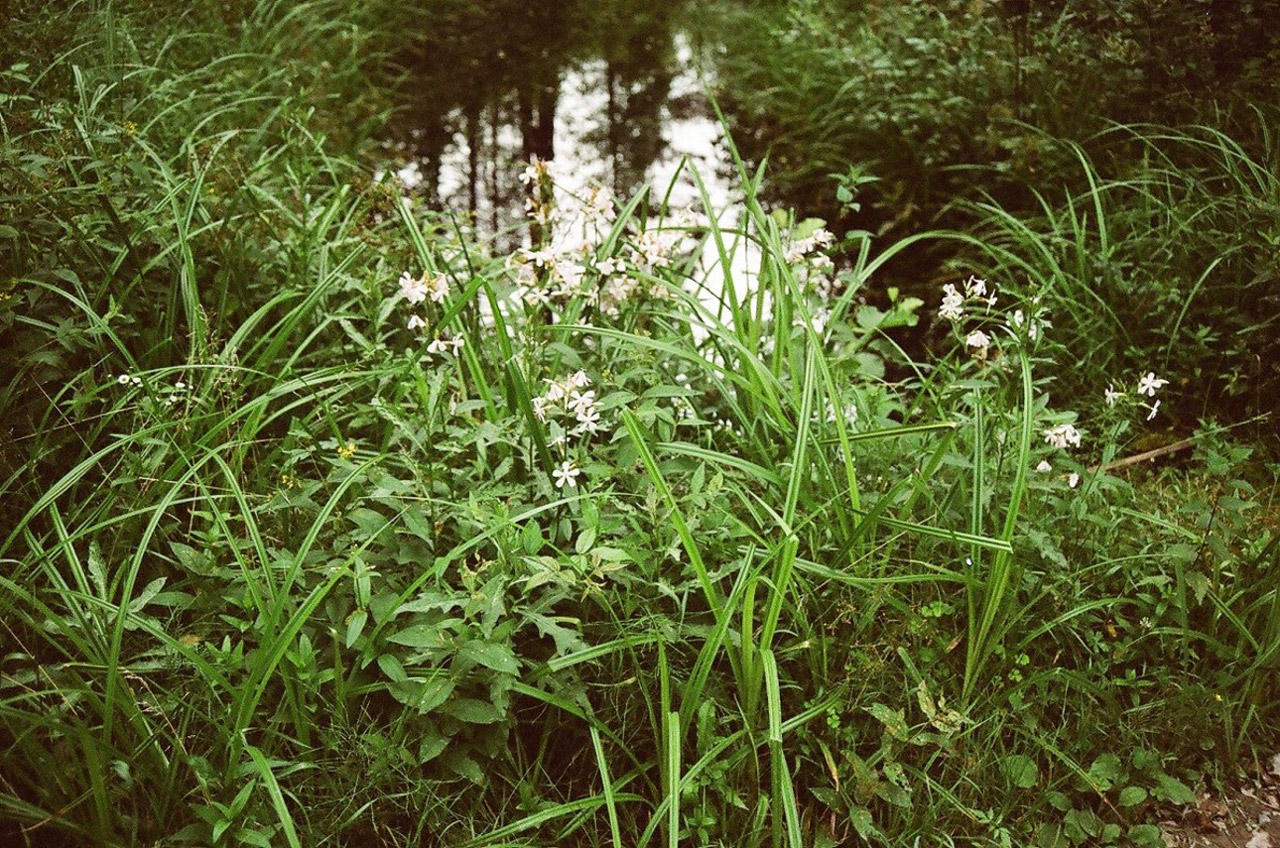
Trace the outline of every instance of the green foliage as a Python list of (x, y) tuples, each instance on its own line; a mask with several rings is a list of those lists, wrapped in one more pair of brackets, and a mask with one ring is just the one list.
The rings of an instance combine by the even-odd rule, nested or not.
[[(899, 342), (923, 317), (925, 301), (897, 289), (867, 303), (896, 256), (955, 236), (920, 232), (886, 246), (856, 230), (837, 243), (822, 221), (765, 208), (760, 176), (735, 158), (744, 197), (735, 219), (709, 207), (669, 210), (647, 193), (591, 211), (556, 190), (551, 171), (533, 163), (531, 202), (574, 226), (572, 249), (548, 226), (530, 227), (530, 246), (507, 255), (384, 184), (370, 184), (354, 163), (381, 101), (368, 87), (383, 60), (360, 52), (394, 35), (337, 3), (197, 6), (170, 17), (150, 4), (79, 4), (64, 34), (21, 23), (48, 62), (6, 68), (4, 171), (16, 216), (0, 230), (13, 283), (3, 309), (5, 427), (0, 592), (0, 820), (4, 839), (108, 845), (498, 844), (619, 845), (1054, 844), (1158, 844), (1150, 822), (1191, 801), (1204, 775), (1275, 739), (1280, 620), (1273, 466), (1212, 421), (1201, 426), (1190, 463), (1155, 474), (1111, 464), (1141, 433), (1135, 389), (1115, 408), (1074, 404), (1090, 374), (1072, 382), (1052, 366), (1090, 335), (1066, 322), (1082, 289), (1021, 290), (1031, 261), (991, 234), (992, 287), (970, 280), (933, 360), (912, 361)], [(856, 168), (841, 180), (850, 209), (869, 182)], [(1243, 246), (1220, 267), (1263, 260)]]

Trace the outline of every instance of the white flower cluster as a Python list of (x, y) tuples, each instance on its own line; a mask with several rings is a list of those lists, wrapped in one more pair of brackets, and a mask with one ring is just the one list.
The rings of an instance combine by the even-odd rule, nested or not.
[[(449, 281), (445, 275), (432, 275), (428, 272), (417, 278), (404, 271), (399, 280), (399, 293), (411, 304), (418, 304), (429, 300), (437, 304), (443, 303), (450, 293)], [(426, 353), (433, 355), (449, 353), (456, 356), (464, 344), (463, 336), (444, 333), (436, 333), (426, 347)], [(407, 319), (406, 326), (409, 331), (426, 332), (429, 326), (428, 321), (420, 314), (414, 313)]]
[(550, 181), (554, 180), (555, 175), (553, 162), (548, 161), (533, 155), (529, 164), (524, 168), (519, 176), (520, 182), (526, 186), (534, 186), (545, 180)]
[[(1134, 392), (1135, 397), (1134, 404), (1149, 411), (1146, 420), (1150, 421), (1156, 416), (1161, 404), (1161, 400), (1156, 400), (1152, 403), (1147, 403), (1138, 399), (1143, 396), (1153, 399), (1159, 390), (1170, 382), (1166, 379), (1158, 378), (1153, 371), (1149, 371), (1141, 377)], [(1107, 406), (1112, 407), (1128, 398), (1128, 393), (1115, 389), (1114, 384), (1110, 384), (1103, 394)]]
[(1061, 424), (1043, 431), (1044, 440), (1055, 448), (1064, 449), (1071, 447), (1080, 447), (1082, 439), (1081, 435), (1072, 424)]
[(427, 353), (433, 355), (441, 355), (446, 353), (457, 356), (464, 345), (464, 338), (459, 335), (450, 336), (446, 333), (435, 337), (426, 347)]
[(834, 243), (834, 236), (830, 231), (821, 228), (816, 230), (809, 236), (791, 241), (785, 255), (785, 261), (791, 265), (799, 264), (807, 258), (812, 262), (828, 267), (832, 264), (830, 258), (823, 254), (810, 257), (817, 251), (831, 247)]
[[(823, 306), (811, 312), (808, 324), (817, 336), (822, 337), (829, 322), (831, 317), (831, 311)], [(801, 315), (797, 314), (792, 321), (792, 327), (802, 328), (806, 325), (806, 321)]]
[(684, 235), (676, 231), (647, 229), (634, 236), (630, 252), (630, 261), (641, 270), (648, 271), (671, 266), (670, 256)]
[[(175, 406), (185, 401), (192, 387), (183, 381), (176, 381), (169, 389), (162, 399), (165, 406)], [(140, 388), (144, 384), (142, 378), (135, 375), (121, 374), (115, 378), (118, 385), (134, 388)], [(162, 393), (164, 387), (152, 383), (151, 389), (157, 393)]]
[(545, 305), (552, 302), (563, 303), (574, 297), (587, 293), (584, 284), (587, 266), (583, 263), (592, 246), (586, 242), (572, 247), (557, 245), (537, 249), (523, 248), (515, 254), (518, 264), (516, 280), (519, 286), (515, 296), (530, 306)]
[(1043, 330), (1052, 327), (1046, 316), (1045, 310), (1039, 308), (1039, 297), (1032, 299), (1032, 306), (1035, 307), (1033, 315), (1029, 317), (1020, 309), (1015, 309), (1010, 321), (1012, 328), (1017, 332), (1025, 331), (1027, 340), (1034, 342), (1039, 338)]
[[(571, 417), (574, 423), (571, 429), (565, 430), (557, 423), (553, 424), (553, 445), (566, 452), (569, 437), (582, 439), (599, 432), (601, 418), (595, 391), (590, 389), (590, 380), (584, 372), (580, 370), (561, 380), (546, 380), (548, 388), (545, 394), (532, 400), (535, 417), (544, 422), (563, 416)], [(557, 488), (577, 487), (577, 479), (581, 472), (572, 459), (566, 458), (551, 472)]]
[(433, 302), (438, 304), (443, 302), (450, 292), (448, 278), (442, 275), (435, 276), (425, 273), (420, 278), (415, 278), (407, 272), (403, 272), (399, 280), (399, 292), (411, 305), (421, 303), (429, 299)]
[(994, 286), (988, 291), (986, 281), (971, 275), (964, 283), (964, 294), (959, 291), (953, 283), (942, 286), (944, 295), (939, 311), (940, 317), (954, 322), (959, 321), (965, 316), (965, 306), (974, 303), (983, 303), (989, 308), (995, 306), (997, 299)]
[(535, 415), (541, 421), (547, 421), (551, 418), (563, 415), (571, 415), (577, 424), (567, 434), (578, 438), (599, 432), (601, 418), (594, 390), (589, 390), (590, 380), (583, 371), (578, 371), (563, 380), (547, 380), (548, 388), (544, 395), (533, 399), (532, 403)]

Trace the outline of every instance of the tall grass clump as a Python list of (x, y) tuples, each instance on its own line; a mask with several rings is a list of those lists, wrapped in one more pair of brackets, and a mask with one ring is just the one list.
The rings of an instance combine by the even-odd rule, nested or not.
[[(734, 155), (742, 194), (733, 209), (673, 208), (650, 189), (619, 199), (597, 185), (569, 192), (552, 164), (534, 159), (522, 174), (532, 219), (525, 248), (500, 254), (460, 222), (359, 176), (351, 144), (311, 131), (354, 105), (283, 84), (250, 104), (240, 76), (151, 68), (148, 106), (112, 99), (130, 65), (79, 69), (68, 54), (63, 78), (28, 79), (29, 126), (6, 137), (5, 167), (25, 173), (7, 325), (5, 519), (0, 540), (0, 835), (13, 844), (596, 846), (916, 844), (1160, 844), (1155, 820), (1192, 801), (1203, 774), (1273, 741), (1280, 628), (1273, 509), (1246, 449), (1214, 429), (1197, 436), (1196, 471), (1147, 493), (1116, 470), (1117, 451), (1169, 388), (1154, 371), (1117, 379), (1109, 412), (1069, 407), (1051, 365), (1066, 356), (1051, 303), (1001, 278), (968, 276), (923, 299), (892, 292), (876, 307), (864, 298), (896, 255), (945, 236), (926, 232), (883, 246), (762, 203), (761, 178)], [(231, 27), (203, 49), (272, 69), (296, 38), (356, 31), (335, 5), (256, 6), (260, 27)], [(906, 357), (898, 334), (935, 311), (949, 344), (930, 362)], [(53, 158), (48, 144), (84, 145), (83, 125), (101, 158)], [(120, 6), (81, 6), (114, 17), (113, 44), (129, 43), (129, 17)], [(99, 110), (125, 107), (136, 127), (106, 127)], [(89, 93), (59, 119), (58, 86)], [(157, 14), (148, 32), (192, 21)], [(340, 76), (357, 94), (355, 54)]]
[[(1256, 155), (1223, 131), (1206, 126), (1175, 129), (1153, 126), (1112, 128), (1099, 143), (1124, 144), (1134, 151), (1133, 163), (1114, 175), (1104, 175), (1082, 146), (1069, 145), (1088, 187), (1083, 192), (1037, 193), (1038, 213), (1021, 215), (989, 199), (972, 205), (973, 236), (965, 265), (1018, 283), (1041, 299), (1056, 316), (1056, 334), (1084, 363), (1061, 376), (1071, 390), (1102, 386), (1120, 370), (1144, 368), (1175, 376), (1186, 400), (1182, 421), (1216, 417), (1241, 419), (1270, 413), (1278, 386), (1269, 364), (1280, 350), (1280, 305), (1274, 289), (1280, 270), (1274, 248), (1278, 238), (1280, 193), (1274, 145), (1269, 141)], [(1262, 432), (1275, 432), (1273, 419)]]

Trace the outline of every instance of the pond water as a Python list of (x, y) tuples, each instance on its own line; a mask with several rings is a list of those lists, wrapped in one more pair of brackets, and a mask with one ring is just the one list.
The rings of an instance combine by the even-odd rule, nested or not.
[(654, 204), (668, 194), (671, 209), (700, 205), (691, 169), (698, 170), (714, 210), (725, 209), (732, 195), (729, 164), (722, 130), (706, 95), (708, 79), (700, 56), (704, 27), (694, 26), (685, 3), (654, 4), (632, 0), (531, 4), (492, 0), (442, 9), (428, 29), (433, 33), (406, 59), (410, 74), (403, 108), (385, 140), (384, 168), (435, 208), (451, 210), (472, 221), (479, 235), (493, 238), (497, 249), (511, 249), (520, 244), (526, 194), (518, 176), (532, 156), (553, 161), (560, 188), (576, 193), (592, 185), (604, 185), (623, 201), (644, 184), (652, 187)]

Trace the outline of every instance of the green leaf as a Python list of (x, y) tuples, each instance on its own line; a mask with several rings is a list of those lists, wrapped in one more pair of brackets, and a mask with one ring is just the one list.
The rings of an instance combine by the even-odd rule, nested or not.
[(536, 521), (529, 521), (524, 527), (521, 533), (521, 539), (522, 547), (525, 553), (531, 556), (535, 555), (541, 552), (545, 542), (539, 526)]
[(377, 662), (379, 667), (393, 683), (400, 683), (408, 680), (408, 675), (399, 659), (393, 655), (387, 654), (378, 655)]
[(1118, 800), (1118, 804), (1123, 807), (1135, 806), (1147, 800), (1148, 794), (1144, 788), (1137, 786), (1127, 786), (1119, 792)]
[(1116, 783), (1121, 773), (1122, 766), (1119, 757), (1114, 754), (1108, 753), (1098, 757), (1089, 768), (1088, 775), (1092, 783), (1099, 789), (1103, 791), (1111, 789)]
[(422, 713), (427, 713), (439, 707), (452, 693), (455, 687), (453, 681), (441, 674), (427, 680), (415, 679), (394, 683), (389, 687), (389, 691), (396, 700)]
[(472, 698), (461, 698), (449, 703), (446, 709), (447, 713), (460, 720), (472, 724), (491, 724), (501, 721), (504, 716), (492, 703)]
[(357, 610), (348, 618), (344, 641), (345, 647), (350, 648), (358, 638), (368, 620), (368, 612), (365, 610)]
[(1150, 824), (1138, 824), (1130, 827), (1128, 831), (1128, 838), (1140, 848), (1166, 848), (1166, 843), (1158, 826)]
[(1002, 768), (1007, 779), (1016, 787), (1022, 789), (1032, 789), (1039, 781), (1039, 770), (1037, 765), (1031, 758), (1024, 755), (1011, 755), (1003, 761)]
[(864, 807), (858, 806), (851, 809), (849, 816), (850, 820), (858, 834), (863, 840), (869, 841), (882, 838), (882, 834), (875, 825), (870, 811)]
[(903, 710), (894, 710), (878, 702), (866, 709), (869, 713), (883, 724), (887, 733), (894, 738), (904, 742), (908, 740), (908, 728)]
[(1167, 774), (1161, 773), (1155, 776), (1155, 786), (1151, 791), (1152, 796), (1163, 802), (1182, 805), (1194, 803), (1196, 799), (1195, 794), (1181, 781)]
[(458, 657), (503, 673), (514, 675), (519, 674), (519, 664), (512, 649), (508, 645), (485, 642), (478, 640), (472, 640), (461, 645), (458, 650)]
[(414, 648), (423, 649), (431, 648), (436, 649), (443, 648), (448, 645), (448, 640), (440, 624), (420, 624), (408, 627), (388, 637), (389, 642)]
[(1070, 798), (1064, 793), (1057, 791), (1051, 791), (1046, 793), (1046, 798), (1051, 806), (1055, 809), (1061, 812), (1066, 812), (1072, 810), (1072, 804)]
[(579, 554), (585, 554), (590, 551), (596, 540), (597, 532), (595, 527), (586, 527), (579, 535), (575, 543), (575, 551)]

